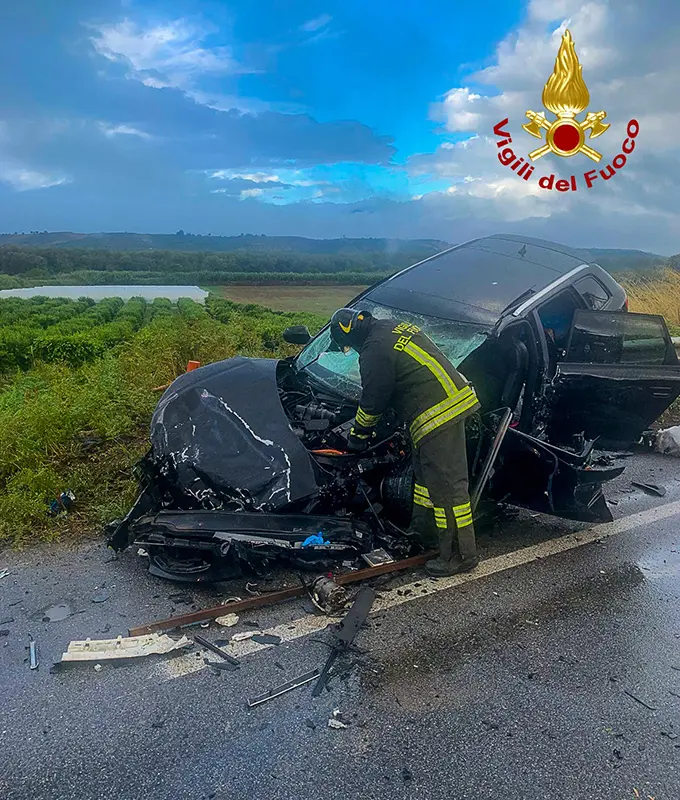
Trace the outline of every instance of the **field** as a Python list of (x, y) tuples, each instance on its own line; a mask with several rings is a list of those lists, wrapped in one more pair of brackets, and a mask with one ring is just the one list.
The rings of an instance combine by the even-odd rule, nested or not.
[(659, 314), (665, 317), (667, 323), (673, 335), (680, 335), (680, 273), (674, 270), (668, 269), (657, 273), (653, 280), (635, 276), (620, 278), (629, 296), (630, 310), (639, 313)]
[(206, 286), (205, 289), (237, 303), (253, 303), (280, 311), (304, 311), (329, 317), (335, 309), (342, 307), (367, 287), (361, 285), (232, 285), (228, 286)]
[[(240, 354), (267, 357), (292, 354), (299, 349), (282, 343), (281, 332), (290, 324), (305, 324), (316, 331), (326, 319), (305, 313), (280, 313), (254, 306), (239, 306), (213, 296), (204, 307), (186, 299), (175, 305), (161, 299), (148, 304), (141, 299), (93, 302), (85, 300), (0, 299), (0, 541), (20, 542), (79, 533), (97, 534), (105, 523), (125, 513), (134, 498), (136, 487), (131, 468), (146, 449), (149, 418), (160, 396), (151, 390), (176, 378), (191, 359), (207, 363)], [(76, 494), (76, 510), (64, 517), (48, 517), (49, 502), (68, 488)]]

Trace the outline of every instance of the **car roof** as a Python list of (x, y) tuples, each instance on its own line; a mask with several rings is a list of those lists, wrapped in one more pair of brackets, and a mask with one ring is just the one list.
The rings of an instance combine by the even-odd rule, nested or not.
[(499, 234), (472, 240), (446, 250), (405, 269), (370, 289), (363, 297), (372, 301), (400, 310), (480, 325), (486, 328), (493, 327), (506, 309), (521, 296), (531, 291), (538, 292), (565, 274), (582, 265), (594, 263), (588, 253), (545, 240), (517, 235)]

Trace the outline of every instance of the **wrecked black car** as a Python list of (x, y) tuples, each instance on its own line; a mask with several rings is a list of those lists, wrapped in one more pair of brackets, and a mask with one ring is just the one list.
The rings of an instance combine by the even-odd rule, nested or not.
[[(609, 274), (576, 251), (549, 242), (517, 236), (499, 235), (469, 241), (426, 259), (369, 288), (352, 302), (379, 318), (406, 319), (422, 327), (476, 388), (483, 409), (466, 421), (473, 506), (506, 503), (573, 519), (598, 521), (612, 519), (601, 487), (623, 471), (600, 451), (630, 445), (680, 394), (680, 365), (662, 317), (628, 313), (625, 291)], [(297, 357), (283, 360), (232, 358), (181, 375), (162, 396), (151, 422), (151, 450), (140, 466), (141, 496), (109, 540), (117, 551), (133, 544), (147, 550), (152, 573), (175, 580), (197, 581), (220, 580), (262, 570), (274, 561), (315, 568), (354, 561), (380, 547), (396, 558), (417, 551), (418, 545), (405, 535), (412, 508), (410, 445), (406, 432), (388, 412), (380, 422), (376, 444), (361, 454), (346, 453), (346, 438), (360, 399), (358, 357), (331, 351), (327, 327), (312, 339), (306, 329), (297, 325), (284, 333), (286, 341), (305, 346)]]

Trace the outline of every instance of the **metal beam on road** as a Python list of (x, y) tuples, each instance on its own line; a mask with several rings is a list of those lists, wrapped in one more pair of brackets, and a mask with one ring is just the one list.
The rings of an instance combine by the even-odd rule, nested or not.
[[(136, 636), (183, 627), (214, 619), (226, 613), (234, 613), (270, 605), (301, 596), (306, 593), (307, 587), (301, 584), (300, 586), (269, 593), (237, 602), (229, 603), (150, 623), (129, 629), (129, 636)], [(358, 582), (423, 565), (428, 560), (436, 556), (436, 552), (428, 552), (421, 555), (365, 569), (334, 576), (333, 580), (340, 586)]]

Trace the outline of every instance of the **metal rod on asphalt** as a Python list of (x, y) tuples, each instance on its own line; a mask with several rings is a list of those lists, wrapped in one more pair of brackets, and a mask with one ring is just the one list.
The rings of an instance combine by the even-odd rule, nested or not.
[[(136, 636), (165, 631), (187, 626), (213, 619), (230, 612), (234, 613), (270, 605), (304, 595), (306, 591), (306, 587), (300, 586), (250, 598), (240, 601), (221, 605), (139, 626), (129, 629), (129, 636)], [(437, 552), (431, 551), (421, 555), (370, 568), (347, 573), (334, 577), (336, 584), (343, 585), (354, 583), (391, 573), (405, 570), (424, 565), (427, 560), (436, 557)]]

